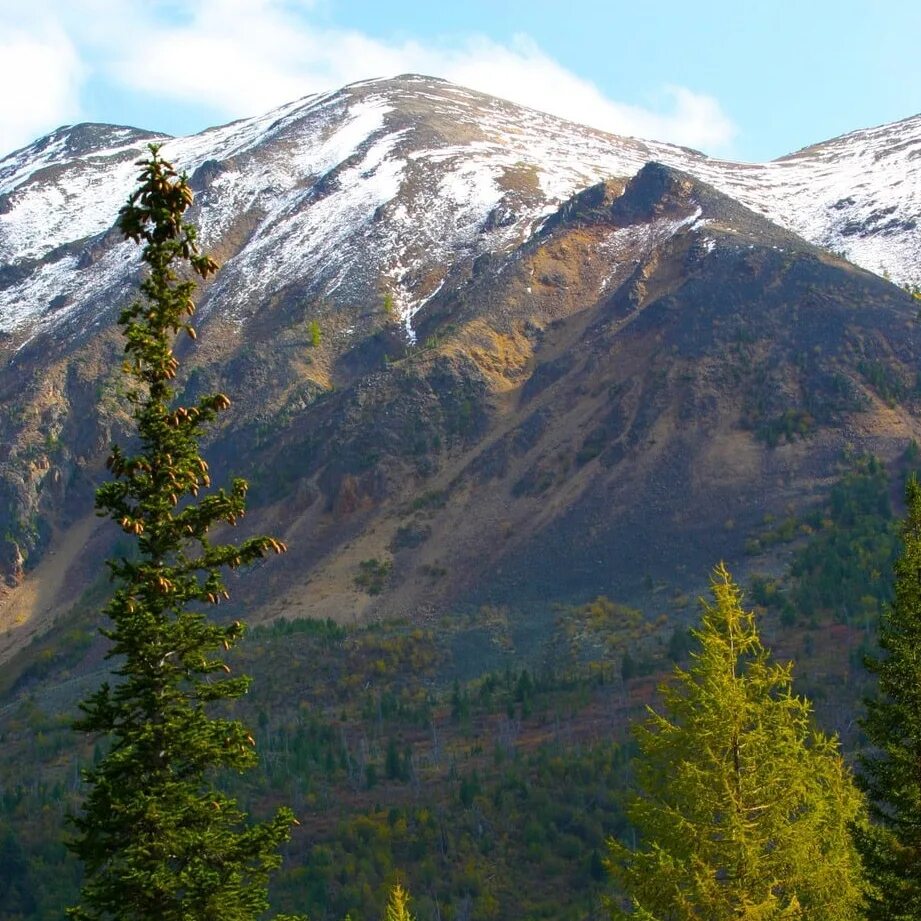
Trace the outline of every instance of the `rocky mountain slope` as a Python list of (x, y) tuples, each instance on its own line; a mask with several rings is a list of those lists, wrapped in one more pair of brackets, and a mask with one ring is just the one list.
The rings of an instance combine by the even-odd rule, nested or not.
[(223, 268), (201, 298), (199, 344), (181, 346), (188, 395), (220, 386), (236, 397), (235, 411), (209, 447), (218, 469), (246, 474), (253, 481), (254, 525), (282, 530), (294, 550), (261, 579), (258, 596), (239, 596), (257, 616), (423, 614), (484, 602), (521, 603), (600, 594), (641, 601), (645, 584), (695, 582), (718, 557), (741, 563), (744, 540), (765, 516), (817, 500), (844, 449), (893, 457), (918, 430), (918, 347), (912, 298), (875, 272), (905, 284), (920, 283), (921, 117), (839, 138), (761, 166), (721, 162), (674, 146), (608, 135), (430, 78), (408, 76), (358, 84), (189, 138), (166, 139), (133, 129), (94, 125), (63, 128), (0, 162), (0, 403), (0, 563), (10, 587), (2, 609), (12, 647), (90, 582), (86, 565), (110, 540), (86, 518), (106, 446), (125, 426), (114, 317), (137, 283), (138, 254), (113, 231), (115, 215), (134, 183), (134, 162), (151, 140), (190, 175), (198, 197), (190, 215)]

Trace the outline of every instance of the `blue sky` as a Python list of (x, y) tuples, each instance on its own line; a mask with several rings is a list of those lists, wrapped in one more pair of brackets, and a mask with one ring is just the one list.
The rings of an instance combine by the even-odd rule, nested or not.
[(917, 114), (921, 109), (921, 4), (916, 0), (773, 0), (677, 0), (585, 2), (581, 0), (451, 0), (183, 0), (0, 0), (0, 85), (21, 89), (0, 94), (0, 156), (61, 124), (83, 121), (114, 122), (182, 134), (264, 111), (295, 98), (364, 78), (412, 71), (432, 74), (611, 131), (686, 144), (714, 155), (747, 160), (766, 160), (845, 132)]

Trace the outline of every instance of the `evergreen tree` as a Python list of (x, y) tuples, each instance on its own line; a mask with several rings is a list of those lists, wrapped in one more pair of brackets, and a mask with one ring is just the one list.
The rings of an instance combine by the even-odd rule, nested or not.
[(781, 919), (826, 920), (855, 918), (860, 900), (860, 865), (849, 835), (849, 824), (861, 821), (862, 802), (839, 755), (837, 743), (814, 729), (808, 702), (792, 694), (791, 667), (774, 664), (759, 639), (752, 614), (741, 609), (741, 593), (721, 564), (711, 580), (715, 604), (705, 605), (701, 627), (693, 633), (699, 644), (690, 670), (676, 669), (676, 685), (664, 689), (664, 713), (651, 712), (647, 722), (635, 730), (640, 753), (637, 766), (638, 792), (627, 811), (642, 839), (637, 851), (611, 840), (609, 868), (631, 907), (627, 911), (612, 903), (612, 917), (661, 921), (777, 921)]
[(402, 888), (400, 884), (396, 884), (391, 890), (390, 895), (386, 909), (385, 921), (415, 921), (408, 908), (410, 898), (408, 892)]
[(139, 441), (135, 454), (114, 446), (107, 462), (114, 478), (97, 490), (97, 510), (109, 514), (136, 543), (137, 555), (107, 561), (117, 587), (105, 611), (111, 625), (102, 631), (111, 643), (108, 655), (118, 660), (113, 683), (106, 683), (83, 703), (77, 729), (109, 739), (108, 754), (84, 775), (90, 789), (71, 846), (85, 867), (81, 904), (69, 912), (76, 921), (250, 921), (267, 910), (267, 874), (279, 864), (278, 846), (288, 838), (294, 815), (286, 808), (263, 824), (249, 824), (234, 800), (213, 785), (216, 770), (242, 771), (256, 764), (253, 738), (241, 722), (212, 715), (212, 704), (244, 695), (250, 679), (233, 675), (220, 655), (240, 640), (244, 627), (239, 621), (221, 625), (206, 617), (201, 608), (227, 597), (221, 569), (245, 565), (285, 547), (271, 537), (254, 537), (237, 544), (213, 544), (208, 532), (218, 521), (233, 524), (244, 514), (246, 483), (241, 479), (194, 502), (199, 490), (210, 487), (208, 468), (198, 449), (203, 430), (230, 401), (222, 394), (206, 396), (190, 407), (176, 405), (174, 383), (178, 362), (171, 345), (180, 330), (195, 338), (192, 325), (194, 281), (176, 274), (185, 262), (203, 279), (216, 272), (216, 263), (198, 250), (194, 228), (181, 219), (193, 196), (187, 184), (151, 145), (149, 159), (141, 162), (140, 185), (120, 212), (119, 226), (125, 237), (144, 245), (142, 297), (123, 310), (119, 320), (126, 337), (124, 370), (132, 382), (129, 396)]
[(901, 531), (903, 550), (895, 565), (895, 596), (892, 605), (884, 613), (880, 625), (879, 644), (884, 656), (866, 663), (878, 677), (878, 695), (867, 702), (867, 713), (862, 725), (872, 749), (861, 760), (861, 782), (868, 794), (871, 816), (877, 823), (857, 830), (856, 838), (872, 888), (864, 914), (874, 921), (904, 921), (921, 917), (921, 484), (912, 476), (906, 486), (907, 513)]
[(31, 878), (29, 863), (24, 854), (19, 841), (13, 829), (0, 827), (0, 917), (7, 919), (26, 918), (36, 911), (36, 889)]

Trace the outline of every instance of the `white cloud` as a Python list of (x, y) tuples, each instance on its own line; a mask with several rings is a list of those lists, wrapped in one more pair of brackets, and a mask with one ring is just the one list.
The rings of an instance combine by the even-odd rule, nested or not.
[(78, 95), (82, 69), (75, 49), (63, 31), (52, 26), (39, 27), (32, 30), (4, 29), (0, 21), (0, 84), (3, 88), (0, 98), (0, 154), (25, 145), (42, 133), (67, 121), (79, 110)]
[[(440, 76), (466, 86), (612, 132), (669, 141), (724, 153), (736, 131), (716, 100), (683, 87), (660, 87), (664, 108), (653, 109), (609, 100), (597, 86), (562, 67), (525, 35), (505, 45), (483, 37), (469, 37), (450, 44), (424, 45), (416, 41), (381, 41), (355, 31), (316, 27), (311, 20), (309, 0), (190, 0), (180, 5), (169, 0), (70, 0), (58, 17), (99, 77), (156, 97), (209, 107), (220, 120), (256, 114), (309, 93), (334, 89), (352, 81), (409, 72)], [(77, 110), (74, 99), (48, 88), (49, 107), (60, 111), (67, 103)], [(39, 4), (61, 6), (61, 0), (32, 0)], [(34, 129), (23, 126), (22, 135)], [(28, 125), (39, 125), (37, 116)]]
[(453, 54), (447, 62), (447, 76), (455, 82), (575, 121), (615, 133), (670, 142), (715, 151), (726, 149), (736, 132), (735, 127), (716, 100), (682, 87), (667, 86), (661, 90), (668, 104), (664, 112), (610, 100), (592, 83), (566, 70), (543, 52), (528, 37), (517, 37), (510, 48), (485, 41), (473, 42), (465, 52)]

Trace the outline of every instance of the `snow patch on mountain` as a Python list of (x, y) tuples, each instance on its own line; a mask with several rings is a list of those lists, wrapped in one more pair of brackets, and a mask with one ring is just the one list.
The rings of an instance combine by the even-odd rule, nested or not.
[[(310, 187), (279, 198), (270, 221), (265, 221), (251, 239), (245, 250), (221, 272), (209, 298), (209, 306), (220, 301), (223, 310), (239, 318), (249, 305), (270, 289), (277, 290), (311, 272), (325, 277), (341, 262), (348, 262), (357, 255), (355, 238), (373, 219), (376, 208), (398, 195), (404, 163), (391, 155), (400, 134), (390, 134), (375, 142), (355, 165), (343, 170), (337, 178), (335, 191), (314, 199)], [(269, 262), (274, 266), (271, 274), (264, 270)]]
[(19, 170), (7, 195), (12, 210), (0, 216), (0, 261), (9, 262), (43, 258), (61, 245), (85, 239), (111, 227), (135, 180), (139, 169), (133, 164), (142, 150), (136, 147), (120, 148), (68, 162), (60, 159), (60, 146), (56, 145), (53, 154), (41, 158), (42, 166), (27, 175), (24, 167)]
[(921, 242), (914, 223), (921, 217), (921, 117), (848, 135), (767, 164), (742, 164), (713, 160), (684, 148), (609, 135), (436, 80), (408, 76), (390, 81), (365, 81), (337, 92), (297, 100), (270, 112), (184, 138), (167, 139), (109, 126), (83, 126), (60, 130), (0, 162), (0, 331), (53, 329), (85, 310), (101, 311), (137, 270), (137, 249), (104, 237), (137, 179), (136, 164), (150, 138), (164, 142), (163, 154), (196, 179), (197, 199), (191, 213), (205, 247), (229, 253), (202, 306), (244, 322), (266, 298), (294, 284), (312, 296), (336, 296), (366, 312), (389, 291), (408, 331), (415, 313), (435, 292), (449, 266), (488, 251), (503, 252), (529, 238), (547, 217), (576, 192), (603, 179), (632, 176), (651, 159), (693, 174), (781, 225), (876, 272), (887, 272), (899, 282), (921, 283)]
[(691, 172), (780, 225), (814, 243), (839, 253), (874, 273), (889, 275), (900, 283), (921, 284), (921, 234), (916, 230), (921, 219), (921, 115), (890, 125), (858, 131), (806, 149), (767, 164), (740, 164), (703, 160), (690, 167), (672, 163)]

